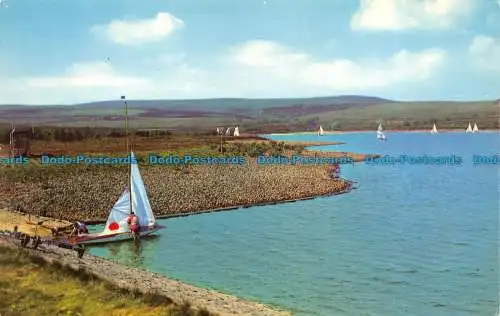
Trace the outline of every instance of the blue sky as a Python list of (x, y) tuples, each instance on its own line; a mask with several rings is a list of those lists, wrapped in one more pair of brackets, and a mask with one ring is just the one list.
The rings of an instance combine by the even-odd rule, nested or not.
[(114, 99), (125, 93), (129, 99), (173, 99), (227, 97), (302, 97), (353, 94), (371, 95), (401, 100), (461, 100), (494, 99), (500, 97), (500, 4), (494, 0), (194, 0), (0, 0), (0, 104), (65, 104)]

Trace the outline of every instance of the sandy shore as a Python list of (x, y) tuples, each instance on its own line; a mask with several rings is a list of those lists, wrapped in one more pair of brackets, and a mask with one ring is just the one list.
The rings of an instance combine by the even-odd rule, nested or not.
[[(280, 316), (291, 315), (291, 313), (275, 309), (259, 303), (248, 301), (212, 290), (195, 287), (145, 270), (123, 266), (101, 258), (85, 253), (82, 259), (78, 259), (75, 252), (55, 246), (42, 244), (36, 250), (28, 249), (29, 254), (39, 257), (50, 263), (57, 262), (77, 271), (85, 271), (99, 278), (109, 282), (121, 288), (140, 292), (145, 294), (152, 293), (157, 293), (168, 297), (180, 305), (185, 301), (190, 302), (196, 308), (205, 308), (211, 312), (224, 316)], [(17, 248), (20, 242), (10, 237), (0, 235), (0, 243), (5, 246)]]
[[(70, 226), (72, 224), (67, 221), (54, 219), (46, 217), (41, 217), (31, 216), (31, 218), (26, 214), (10, 211), (6, 209), (0, 209), (0, 230), (7, 230), (12, 231), (16, 225), (19, 232), (23, 232), (31, 235), (46, 236), (51, 236), (51, 230), (47, 227), (58, 227), (59, 229)], [(27, 223), (26, 219), (30, 219), (34, 223), (39, 223), (42, 225), (32, 225)]]

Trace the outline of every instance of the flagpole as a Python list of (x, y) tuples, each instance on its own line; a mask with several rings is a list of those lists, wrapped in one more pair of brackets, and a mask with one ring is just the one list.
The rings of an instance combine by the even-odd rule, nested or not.
[(125, 107), (125, 120), (126, 140), (126, 145), (127, 153), (129, 160), (128, 174), (129, 188), (129, 206), (132, 214), (133, 212), (134, 214), (132, 207), (133, 203), (132, 202), (132, 193), (131, 172), (131, 165), (132, 161), (131, 160), (132, 158), (130, 154), (129, 147), (129, 141), (128, 120), (128, 105), (125, 96), (121, 96), (122, 101), (123, 100)]

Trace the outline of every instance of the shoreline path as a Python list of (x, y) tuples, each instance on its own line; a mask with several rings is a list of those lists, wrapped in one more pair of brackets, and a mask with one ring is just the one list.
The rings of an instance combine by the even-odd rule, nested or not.
[[(168, 297), (175, 303), (182, 305), (186, 300), (195, 308), (204, 308), (221, 316), (289, 316), (290, 312), (275, 309), (260, 303), (248, 301), (212, 290), (197, 287), (174, 280), (159, 274), (136, 268), (121, 265), (86, 253), (82, 258), (78, 259), (73, 250), (69, 250), (50, 245), (41, 244), (36, 250), (27, 248), (27, 255), (35, 256), (44, 260), (49, 263), (56, 262), (70, 269), (80, 272), (84, 271), (100, 279), (108, 282), (120, 288), (140, 292), (144, 294), (155, 293)], [(0, 235), (0, 247), (4, 246), (18, 249), (18, 241), (10, 237)]]

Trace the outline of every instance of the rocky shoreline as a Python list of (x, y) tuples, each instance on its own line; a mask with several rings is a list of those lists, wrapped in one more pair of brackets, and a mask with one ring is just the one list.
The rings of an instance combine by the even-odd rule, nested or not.
[[(353, 183), (342, 179), (333, 180), (326, 177), (326, 165), (259, 165), (254, 161), (250, 161), (245, 165), (197, 165), (189, 166), (188, 170), (169, 166), (141, 166), (141, 171), (155, 215), (169, 217), (226, 210), (257, 205), (273, 204), (347, 192), (351, 189)], [(0, 192), (0, 200), (5, 204), (0, 206), (13, 210), (70, 221), (80, 220), (90, 222), (101, 221), (108, 217), (108, 212), (122, 192), (127, 182), (127, 168), (113, 166), (56, 166), (46, 167), (32, 166), (28, 168), (11, 168), (9, 175), (0, 176), (0, 182), (3, 188)]]
[[(174, 303), (181, 304), (189, 301), (194, 308), (206, 308), (209, 312), (224, 316), (282, 316), (291, 315), (290, 312), (275, 309), (260, 303), (248, 301), (212, 290), (200, 288), (171, 279), (159, 274), (136, 268), (123, 266), (101, 258), (85, 253), (80, 260), (73, 251), (52, 245), (41, 244), (35, 249), (26, 248), (27, 254), (40, 258), (49, 263), (55, 263), (77, 271), (88, 273), (112, 284), (119, 288), (144, 294), (157, 294), (170, 298)], [(0, 245), (15, 248), (19, 247), (19, 241), (7, 235), (0, 235)]]

